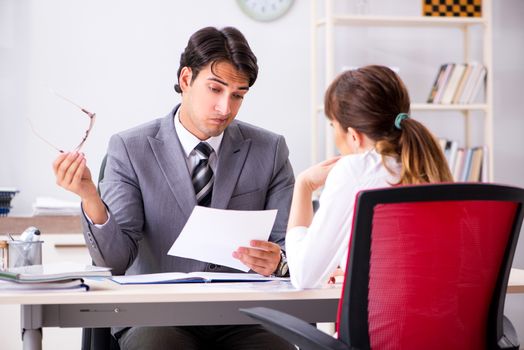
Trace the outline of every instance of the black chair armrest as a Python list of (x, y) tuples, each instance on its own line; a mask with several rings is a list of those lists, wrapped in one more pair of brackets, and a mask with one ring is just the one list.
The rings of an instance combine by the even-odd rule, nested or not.
[(302, 350), (324, 349), (343, 350), (349, 350), (348, 346), (339, 340), (319, 330), (306, 322), (295, 317), (272, 309), (261, 307), (242, 309), (239, 310), (257, 321), (263, 326), (275, 334), (298, 346)]
[(82, 341), (81, 350), (91, 350), (92, 348), (91, 343), (92, 345), (92, 328), (83, 328), (82, 331)]
[(499, 339), (497, 344), (499, 349), (512, 349), (519, 350), (520, 346), (517, 334), (515, 329), (511, 321), (505, 316), (503, 316), (503, 336)]

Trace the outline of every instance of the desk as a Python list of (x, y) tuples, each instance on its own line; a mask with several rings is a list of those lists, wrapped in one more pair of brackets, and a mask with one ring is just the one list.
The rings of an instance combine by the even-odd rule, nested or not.
[(510, 274), (508, 285), (507, 293), (524, 293), (524, 269), (522, 269), (512, 268)]
[[(24, 294), (18, 293), (1, 293), (0, 304), (21, 304), (21, 325), (24, 332), (24, 349), (41, 349), (41, 334), (39, 329), (43, 327), (99, 327), (140, 325), (145, 326), (223, 324), (251, 324), (253, 320), (238, 312), (239, 308), (259, 306), (271, 307), (296, 316), (312, 323), (335, 321), (339, 297), (341, 293), (341, 285), (331, 285), (321, 289), (298, 291), (293, 289), (288, 283), (276, 282), (250, 283), (135, 285), (122, 286), (106, 280), (101, 281), (88, 281), (92, 288), (88, 293), (79, 292), (41, 293)], [(512, 268), (507, 293), (524, 293), (524, 270)]]
[(39, 329), (43, 327), (84, 327), (184, 325), (253, 324), (253, 320), (239, 312), (238, 308), (261, 306), (271, 307), (291, 314), (310, 322), (335, 322), (338, 302), (341, 292), (341, 285), (331, 285), (321, 289), (299, 291), (292, 288), (289, 283), (278, 282), (186, 284), (142, 285), (126, 285), (122, 286), (108, 280), (88, 282), (92, 289), (88, 292), (33, 293), (29, 294), (13, 293), (1, 293), (0, 304), (21, 304), (21, 325), (24, 333), (23, 337), (24, 349), (41, 349), (41, 333)]

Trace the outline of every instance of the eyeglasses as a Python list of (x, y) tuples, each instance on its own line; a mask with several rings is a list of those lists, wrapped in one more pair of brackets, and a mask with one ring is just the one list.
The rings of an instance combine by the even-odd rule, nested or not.
[[(64, 100), (75, 106), (88, 116), (90, 120), (88, 128), (85, 133), (80, 143), (74, 149), (74, 151), (78, 151), (82, 148), (86, 141), (94, 125), (96, 117), (96, 113), (89, 112), (88, 110), (82, 107), (68, 98), (60, 94), (53, 90), (51, 90), (52, 93)], [(34, 134), (44, 142), (59, 152), (64, 154), (64, 150), (57, 147), (43, 137), (38, 133), (29, 119), (28, 121)]]

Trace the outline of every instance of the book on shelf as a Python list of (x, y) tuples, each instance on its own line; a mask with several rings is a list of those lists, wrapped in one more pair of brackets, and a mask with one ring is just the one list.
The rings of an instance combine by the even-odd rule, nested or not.
[(434, 98), (433, 103), (441, 103), (441, 101), (445, 91), (451, 75), (453, 71), (455, 64), (453, 63), (447, 63), (446, 65), (445, 63), (445, 68), (441, 81), (439, 82), (439, 86), (437, 87), (437, 91)]
[(450, 169), (452, 169), (456, 166), (456, 162), (458, 150), (458, 142), (454, 140), (451, 143), (448, 162)]
[(460, 180), (461, 182), (465, 182), (468, 180), (471, 167), (471, 162), (473, 153), (473, 149), (471, 148), (466, 148), (465, 152), (464, 165), (462, 171), (460, 175)]
[(430, 93), (427, 100), (427, 103), (433, 103), (437, 92), (440, 85), (442, 81), (446, 68), (446, 64), (442, 64), (440, 67), (437, 75), (432, 86)]
[(473, 82), (471, 90), (470, 90), (468, 95), (465, 97), (467, 102), (465, 103), (473, 103), (485, 84), (487, 71), (485, 67), (484, 66), (480, 67), (480, 68), (477, 76), (473, 77)]
[(59, 263), (53, 263), (38, 265), (34, 265), (11, 268), (4, 270), (0, 270), (0, 280), (14, 281), (20, 283), (27, 283), (50, 282), (55, 281), (77, 279), (87, 277), (111, 277), (111, 269), (107, 267), (101, 267), (70, 262), (61, 262)]
[(457, 155), (454, 167), (451, 169), (454, 181), (460, 181), (460, 180), (464, 165), (465, 153), (465, 149), (463, 148), (458, 148), (457, 153)]
[(461, 97), (465, 87), (470, 77), (473, 66), (470, 64), (465, 64), (465, 67), (464, 72), (459, 82), (456, 90), (452, 99), (451, 103), (456, 104), (460, 103), (460, 97)]
[(481, 147), (474, 147), (472, 150), (470, 170), (468, 176), (467, 181), (480, 181), (482, 163), (483, 155), (483, 148)]
[(476, 62), (472, 62), (467, 64), (470, 68), (470, 72), (469, 72), (467, 81), (465, 81), (465, 83), (461, 93), (458, 97), (457, 95), (458, 102), (456, 103), (464, 104), (468, 103), (469, 100), (467, 98), (470, 93), (475, 78), (478, 75), (482, 65), (480, 63)]
[(165, 273), (159, 273), (135, 275), (114, 276), (110, 279), (120, 284), (160, 284), (183, 283), (198, 283), (221, 282), (256, 282), (279, 281), (289, 281), (289, 278), (277, 277), (268, 277), (254, 273), (230, 273), (208, 272), (192, 272), (188, 273), (178, 272), (169, 272)]
[(450, 169), (450, 170), (453, 169), (456, 159), (458, 148), (458, 142), (455, 140), (450, 140), (444, 139), (443, 146), (441, 145), (442, 148), (447, 162)]
[(427, 102), (437, 104), (470, 104), (475, 100), (484, 85), (487, 72), (485, 67), (481, 64), (477, 62), (469, 63), (448, 63), (441, 65), (438, 71), (437, 76), (431, 88)]
[(477, 181), (487, 182), (489, 180), (488, 165), (488, 146), (466, 147), (459, 147), (457, 141), (440, 138), (438, 138), (439, 144), (442, 148), (445, 157), (453, 177), (454, 181), (466, 182)]
[(457, 89), (466, 67), (466, 64), (456, 63), (450, 76), (448, 82), (442, 95), (440, 103), (445, 104), (451, 104), (455, 93)]

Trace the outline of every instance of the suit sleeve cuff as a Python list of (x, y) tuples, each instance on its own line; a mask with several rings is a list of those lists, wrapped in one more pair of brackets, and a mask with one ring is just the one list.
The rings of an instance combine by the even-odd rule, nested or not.
[(89, 225), (99, 229), (99, 228), (103, 228), (110, 220), (111, 216), (110, 217), (110, 212), (109, 212), (106, 207), (106, 214), (108, 219), (102, 224), (94, 224), (91, 218), (87, 215), (83, 209), (83, 206), (81, 206), (82, 213), (85, 218), (89, 224)]

